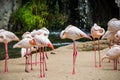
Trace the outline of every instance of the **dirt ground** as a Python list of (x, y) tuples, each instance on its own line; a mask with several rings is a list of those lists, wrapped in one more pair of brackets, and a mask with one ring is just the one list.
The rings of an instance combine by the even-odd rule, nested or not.
[[(78, 53), (76, 65), (76, 74), (74, 75), (71, 74), (72, 70), (72, 52), (73, 52), (72, 48), (72, 44), (65, 46), (56, 49), (49, 52), (48, 51), (49, 60), (48, 58), (47, 63), (48, 71), (44, 72), (46, 73), (46, 77), (44, 78), (39, 78), (39, 63), (37, 66), (33, 65), (33, 71), (32, 71), (29, 73), (24, 72), (25, 65), (25, 58), (23, 58), (9, 59), (9, 64), (8, 62), (9, 67), (9, 71), (10, 72), (6, 73), (3, 72), (4, 68), (4, 60), (1, 60), (0, 63), (0, 80), (120, 80), (120, 62), (118, 65), (118, 70), (113, 70), (113, 61), (110, 62), (112, 63), (108, 63), (108, 60), (106, 60), (103, 62), (102, 63), (102, 67), (100, 68), (95, 68), (94, 65), (94, 52), (92, 51), (78, 51)], [(108, 49), (109, 48), (104, 48), (106, 49), (101, 50), (101, 56), (103, 56), (106, 52)], [(33, 62), (35, 59), (35, 53), (33, 56)], [(77, 44), (78, 46), (81, 45), (79, 42)], [(53, 52), (56, 54), (51, 54), (49, 53)]]

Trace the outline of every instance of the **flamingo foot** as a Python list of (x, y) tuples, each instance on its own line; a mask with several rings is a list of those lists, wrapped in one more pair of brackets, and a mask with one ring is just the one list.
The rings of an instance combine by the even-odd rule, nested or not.
[(42, 74), (41, 76), (40, 74), (40, 78), (43, 78)]
[(30, 69), (33, 70), (33, 68)]
[(47, 67), (45, 70), (46, 71), (48, 71)]
[(97, 68), (99, 66), (96, 65), (93, 67)]
[(6, 69), (5, 68), (4, 73), (8, 73), (8, 69)]
[(25, 72), (29, 73), (30, 71), (27, 69), (25, 69)]
[(73, 70), (72, 73), (73, 76), (75, 74), (75, 70)]
[(43, 77), (45, 77), (45, 74), (43, 74)]

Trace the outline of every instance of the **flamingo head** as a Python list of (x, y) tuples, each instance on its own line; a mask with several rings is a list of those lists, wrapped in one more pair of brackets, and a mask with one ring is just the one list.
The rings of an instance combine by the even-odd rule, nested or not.
[(101, 62), (103, 62), (104, 59), (108, 58), (109, 60), (109, 56), (105, 55), (101, 58)]
[(66, 38), (64, 29), (62, 32), (61, 30), (60, 37), (61, 39), (65, 39)]
[(119, 31), (115, 34), (115, 37), (118, 41), (120, 38), (120, 31)]

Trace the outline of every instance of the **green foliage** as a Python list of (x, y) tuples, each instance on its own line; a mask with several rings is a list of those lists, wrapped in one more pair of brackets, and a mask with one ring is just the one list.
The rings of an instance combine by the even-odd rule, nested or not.
[(61, 26), (64, 26), (67, 21), (67, 19), (68, 19), (66, 15), (64, 15), (58, 11), (61, 9), (59, 9), (59, 5), (58, 2), (55, 3), (53, 9), (52, 7), (53, 12), (51, 12), (51, 7), (50, 9), (48, 4), (47, 6), (47, 0), (29, 0), (29, 1), (25, 3), (24, 1), (24, 5), (22, 7), (12, 14), (12, 20), (14, 27), (12, 28), (15, 28), (16, 27), (17, 30), (18, 28), (16, 26), (20, 27), (19, 26), (20, 24), (21, 28), (20, 30), (23, 31), (30, 31), (34, 29), (38, 29), (42, 27), (47, 27), (48, 29), (55, 30), (55, 29), (57, 30), (61, 28)]
[(13, 13), (12, 17), (14, 21), (13, 20), (14, 24), (14, 25), (18, 26), (17, 25), (19, 21), (19, 24), (21, 24), (23, 28), (24, 31), (30, 30), (29, 31), (36, 28), (40, 28), (46, 25), (47, 21), (46, 18), (48, 14), (48, 12), (46, 10), (42, 11), (41, 12), (41, 8), (42, 6), (42, 10), (44, 6), (45, 7), (46, 6), (41, 5), (41, 7), (38, 8), (36, 4), (34, 3), (29, 2), (26, 4), (18, 10), (17, 11)]

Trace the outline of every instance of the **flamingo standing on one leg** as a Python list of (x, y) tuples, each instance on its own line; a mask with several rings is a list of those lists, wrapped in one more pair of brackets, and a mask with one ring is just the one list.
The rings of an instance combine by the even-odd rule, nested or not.
[(101, 62), (102, 61), (106, 58), (110, 59), (114, 61), (114, 70), (117, 70), (117, 61), (120, 56), (120, 46), (115, 44), (112, 48), (108, 50), (106, 54), (101, 58)]
[(91, 30), (91, 34), (94, 40), (94, 55), (95, 63), (95, 67), (97, 67), (96, 62), (96, 48), (95, 43), (96, 45), (95, 40), (97, 37), (98, 41), (98, 47), (99, 61), (99, 67), (101, 67), (100, 56), (100, 45), (99, 40), (102, 35), (104, 35), (105, 31), (105, 30), (96, 24), (93, 25), (95, 26), (92, 26)]
[[(23, 39), (14, 45), (13, 48), (26, 48), (26, 61), (25, 68), (25, 72), (29, 72), (28, 63), (28, 58), (30, 54), (28, 52), (28, 48), (30, 48), (34, 46), (35, 44), (35, 43), (32, 38), (25, 38)], [(33, 42), (34, 42), (34, 43), (33, 44)], [(31, 51), (30, 50), (30, 52), (31, 52)]]
[[(44, 52), (44, 47), (49, 47), (53, 49), (54, 49), (53, 45), (52, 44), (48, 38), (43, 35), (36, 35), (34, 38), (34, 40), (37, 46), (41, 48), (40, 57), (40, 78), (45, 77), (45, 71), (47, 68), (46, 69), (46, 64)], [(45, 69), (45, 70), (44, 71), (44, 69)]]
[(75, 74), (75, 66), (77, 54), (77, 50), (75, 42), (75, 40), (85, 37), (85, 38), (92, 39), (90, 37), (78, 28), (72, 25), (69, 25), (66, 29), (62, 31), (60, 35), (61, 39), (65, 39), (66, 38), (74, 40), (73, 41), (73, 69), (72, 74)]
[(1, 29), (0, 32), (0, 42), (3, 42), (5, 46), (6, 53), (5, 58), (5, 63), (4, 72), (8, 72), (8, 57), (9, 59), (8, 52), (8, 43), (12, 41), (19, 41), (19, 39), (14, 33), (7, 31), (3, 29)]

